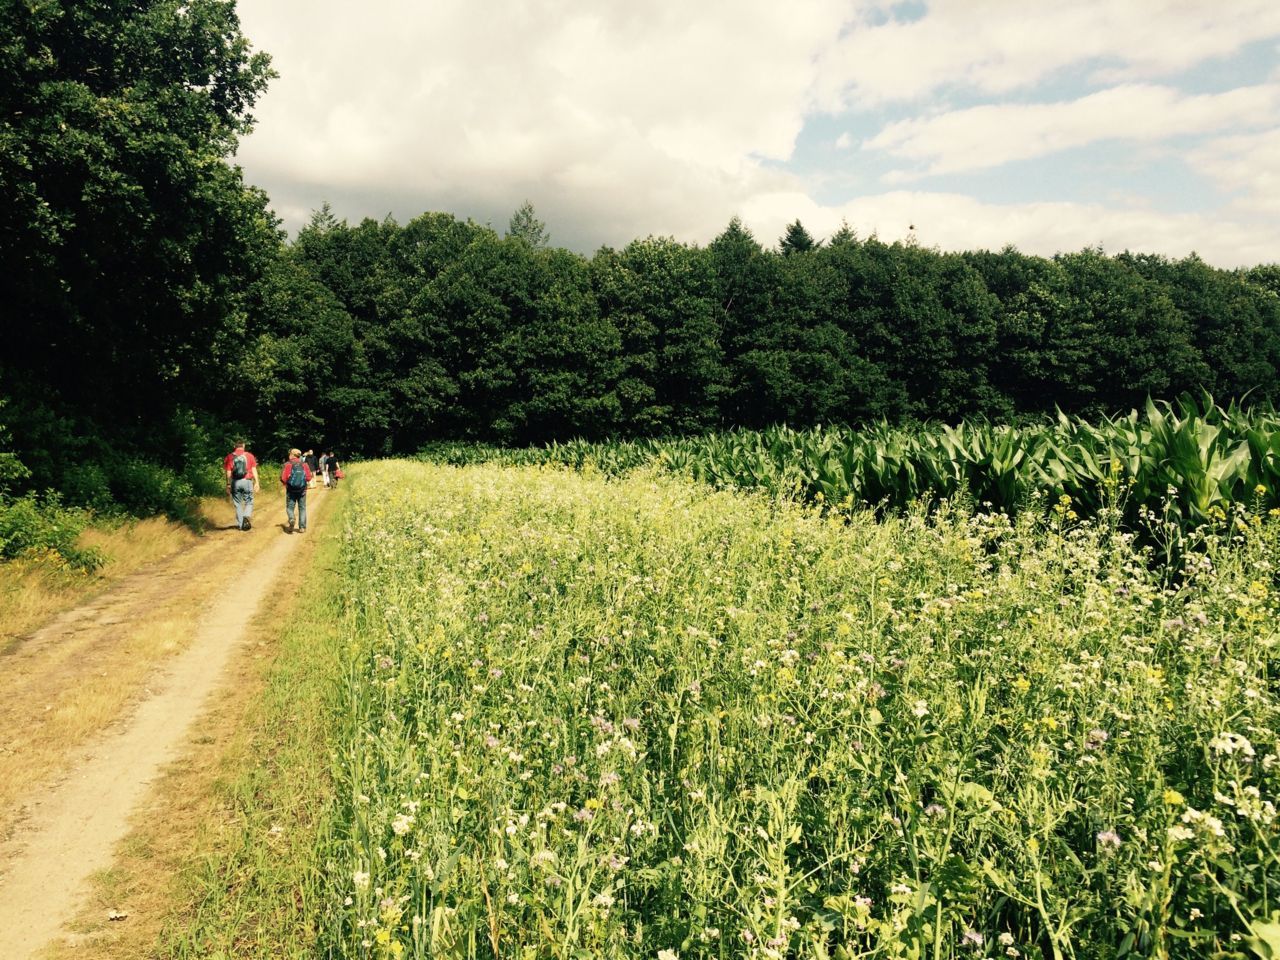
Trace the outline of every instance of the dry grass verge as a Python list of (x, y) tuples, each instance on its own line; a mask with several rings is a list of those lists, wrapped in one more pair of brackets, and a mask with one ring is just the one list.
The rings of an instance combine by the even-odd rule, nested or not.
[[(187, 525), (160, 516), (139, 521), (103, 522), (85, 530), (79, 539), (78, 547), (98, 549), (107, 562), (94, 574), (78, 571), (59, 562), (56, 553), (37, 560), (19, 560), (0, 563), (0, 654), (7, 652), (20, 638), (58, 614), (96, 595), (126, 576), (198, 542), (201, 537)], [(224, 523), (227, 510), (224, 498), (206, 498), (199, 507), (198, 518), (210, 527)]]
[[(81, 595), (96, 588), (98, 596), (56, 616), (40, 629), (9, 642), (0, 659), (0, 840), (7, 838), (27, 814), (28, 804), (39, 797), (37, 787), (63, 774), (76, 759), (76, 750), (131, 711), (157, 666), (186, 647), (201, 610), (279, 534), (272, 527), (275, 501), (263, 498), (259, 530), (247, 535), (229, 528), (230, 507), (223, 501), (211, 502), (211, 531), (201, 536), (158, 519), (90, 533), (93, 543), (117, 557), (107, 577), (81, 588)], [(46, 593), (49, 603), (68, 601), (72, 593)]]

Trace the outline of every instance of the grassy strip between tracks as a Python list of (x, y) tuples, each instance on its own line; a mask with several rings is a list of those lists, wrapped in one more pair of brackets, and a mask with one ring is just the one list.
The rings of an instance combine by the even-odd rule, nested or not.
[(161, 937), (160, 956), (178, 958), (301, 958), (314, 956), (318, 910), (313, 900), (327, 845), (327, 822), (332, 790), (332, 754), (343, 692), (344, 653), (348, 632), (337, 569), (340, 564), (346, 497), (313, 533), (321, 536), (296, 596), (276, 610), (287, 619), (265, 627), (278, 636), (278, 647), (238, 739), (224, 759), (215, 794), (225, 819), (207, 826), (198, 855), (186, 869), (182, 881), (185, 902), (173, 911)]

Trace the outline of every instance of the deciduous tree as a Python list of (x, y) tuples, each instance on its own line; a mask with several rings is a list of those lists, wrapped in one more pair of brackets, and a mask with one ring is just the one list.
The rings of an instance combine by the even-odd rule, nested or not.
[(114, 443), (147, 448), (167, 439), (160, 428), (177, 404), (208, 399), (227, 386), (225, 358), (213, 351), (237, 342), (224, 334), (245, 323), (239, 296), (277, 249), (276, 224), (261, 192), (248, 186), (228, 158), (251, 121), (249, 111), (271, 76), (267, 56), (253, 52), (242, 34), (232, 0), (141, 0), (131, 3), (42, 0), (0, 4), (0, 276), (0, 299), (6, 310), (6, 343), (0, 361), (5, 391), (15, 398), (13, 422), (19, 445), (71, 442), (27, 426), (54, 412), (75, 434), (111, 436)]

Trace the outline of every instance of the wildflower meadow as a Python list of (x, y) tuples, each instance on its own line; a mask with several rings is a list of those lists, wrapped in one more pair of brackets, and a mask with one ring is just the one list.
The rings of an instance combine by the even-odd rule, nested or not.
[(1205, 528), (1171, 560), (1100, 513), (1081, 519), (1068, 501), (1011, 517), (942, 505), (888, 517), (713, 487), (652, 469), (608, 478), (591, 469), (385, 462), (362, 465), (350, 488), (337, 580), (345, 627), (341, 708), (333, 719), (334, 793), (315, 896), (322, 955), (367, 958), (645, 958), (1264, 957), (1280, 956), (1280, 866), (1276, 560), (1280, 523), (1260, 507)]

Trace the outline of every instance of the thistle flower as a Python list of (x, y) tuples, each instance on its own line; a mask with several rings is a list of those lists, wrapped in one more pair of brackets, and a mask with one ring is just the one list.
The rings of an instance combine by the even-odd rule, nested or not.
[(1106, 853), (1109, 849), (1113, 851), (1121, 846), (1122, 841), (1118, 833), (1111, 829), (1108, 829), (1097, 833), (1096, 838), (1100, 848)]

